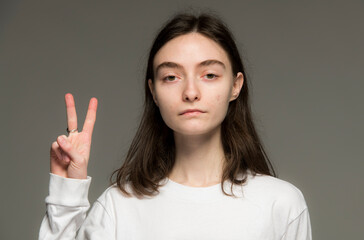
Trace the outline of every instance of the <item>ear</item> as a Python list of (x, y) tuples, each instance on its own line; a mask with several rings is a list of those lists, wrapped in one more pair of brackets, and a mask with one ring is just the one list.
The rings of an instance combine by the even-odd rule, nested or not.
[(153, 97), (153, 99), (156, 105), (158, 106), (158, 104), (155, 94), (153, 83), (151, 79), (148, 79), (148, 85), (151, 93)]
[(230, 100), (231, 101), (235, 100), (239, 95), (240, 92), (244, 82), (244, 77), (242, 73), (240, 72), (239, 71), (234, 81), (233, 85), (232, 92)]

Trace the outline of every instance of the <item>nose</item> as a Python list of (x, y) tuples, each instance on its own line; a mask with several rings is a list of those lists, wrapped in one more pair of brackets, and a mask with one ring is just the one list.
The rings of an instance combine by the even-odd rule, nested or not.
[(183, 101), (187, 101), (192, 102), (198, 100), (200, 100), (200, 91), (195, 80), (191, 78), (192, 79), (187, 80), (184, 88), (183, 91), (182, 98), (183, 96)]

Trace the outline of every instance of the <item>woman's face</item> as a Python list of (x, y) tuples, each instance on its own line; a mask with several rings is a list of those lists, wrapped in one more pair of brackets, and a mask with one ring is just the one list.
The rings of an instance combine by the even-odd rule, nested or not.
[(154, 83), (150, 78), (148, 82), (155, 102), (159, 108), (161, 115), (167, 126), (177, 133), (184, 135), (195, 135), (206, 134), (219, 128), (227, 113), (229, 102), (237, 98), (243, 83), (243, 75), (239, 72), (237, 76), (233, 76), (231, 64), (226, 53), (219, 44), (199, 33), (190, 33), (175, 38), (166, 43), (157, 53), (154, 59), (153, 65), (154, 73)]

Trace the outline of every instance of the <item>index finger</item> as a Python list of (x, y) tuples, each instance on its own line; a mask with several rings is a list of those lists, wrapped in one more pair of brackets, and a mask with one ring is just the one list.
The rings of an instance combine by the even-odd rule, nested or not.
[(72, 94), (68, 93), (65, 96), (66, 107), (67, 111), (67, 122), (69, 131), (74, 130), (72, 129), (77, 129), (77, 116), (76, 112), (74, 99)]
[(94, 126), (96, 119), (97, 105), (98, 107), (98, 100), (94, 97), (90, 99), (89, 105), (85, 121), (83, 127), (83, 131), (88, 132), (92, 137), (92, 134)]

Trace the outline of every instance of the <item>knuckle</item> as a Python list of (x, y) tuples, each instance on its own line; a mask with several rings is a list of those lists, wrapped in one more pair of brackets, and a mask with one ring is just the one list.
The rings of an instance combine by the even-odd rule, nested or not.
[(79, 163), (80, 166), (86, 166), (87, 164), (87, 163), (86, 159), (82, 158), (81, 158), (78, 163)]
[(66, 144), (63, 148), (64, 151), (69, 152), (72, 150), (72, 146), (70, 144)]

